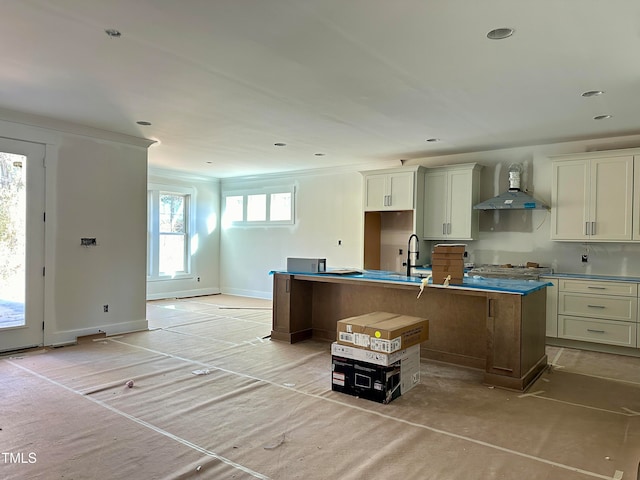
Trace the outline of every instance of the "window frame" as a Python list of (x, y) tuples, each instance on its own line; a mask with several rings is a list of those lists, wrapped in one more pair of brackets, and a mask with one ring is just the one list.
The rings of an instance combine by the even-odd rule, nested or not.
[[(192, 240), (195, 233), (195, 190), (191, 188), (172, 185), (152, 183), (147, 185), (147, 200), (148, 204), (147, 215), (148, 222), (147, 231), (147, 281), (158, 281), (193, 278), (191, 257), (192, 251)], [(170, 274), (159, 272), (160, 262), (160, 237), (163, 235), (160, 231), (160, 198), (162, 194), (183, 196), (185, 200), (184, 209), (184, 236), (185, 240), (184, 257), (184, 270)]]
[[(268, 226), (289, 226), (295, 224), (295, 186), (291, 185), (282, 186), (228, 190), (223, 192), (221, 201), (222, 219), (222, 223), (226, 228), (233, 227), (248, 227), (257, 226), (261, 227)], [(291, 197), (290, 208), (290, 220), (271, 220), (271, 196), (275, 194), (285, 194), (289, 193)], [(265, 220), (247, 220), (248, 214), (248, 198), (255, 195), (266, 195), (265, 210)], [(231, 221), (225, 220), (226, 208), (226, 201), (227, 197), (242, 197), (242, 220), (237, 220)]]

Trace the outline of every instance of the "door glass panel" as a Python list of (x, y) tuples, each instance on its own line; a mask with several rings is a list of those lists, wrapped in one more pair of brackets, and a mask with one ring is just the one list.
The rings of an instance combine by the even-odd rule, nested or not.
[(26, 237), (26, 157), (22, 155), (0, 152), (0, 328), (25, 326), (25, 275), (26, 253), (25, 243)]

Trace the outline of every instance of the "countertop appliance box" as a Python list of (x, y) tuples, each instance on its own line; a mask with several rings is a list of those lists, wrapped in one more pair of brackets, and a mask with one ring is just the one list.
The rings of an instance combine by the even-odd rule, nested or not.
[(375, 312), (339, 320), (337, 324), (337, 340), (339, 344), (385, 353), (392, 353), (421, 343), (428, 340), (428, 320), (423, 318), (384, 312)]
[(416, 345), (388, 354), (340, 344), (337, 341), (331, 344), (331, 352), (333, 356), (336, 356), (382, 366), (389, 366), (400, 360), (416, 353), (420, 354), (420, 345)]
[(390, 365), (384, 366), (338, 356), (332, 354), (332, 390), (385, 404), (406, 393), (420, 382), (420, 358), (419, 347), (413, 349), (406, 349), (403, 357)]
[(297, 258), (287, 257), (287, 272), (306, 273), (322, 273), (326, 272), (326, 259), (322, 258)]

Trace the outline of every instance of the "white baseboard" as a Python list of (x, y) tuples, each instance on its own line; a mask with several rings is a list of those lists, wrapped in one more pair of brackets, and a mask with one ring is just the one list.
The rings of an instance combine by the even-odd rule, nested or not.
[(148, 330), (148, 321), (145, 319), (138, 320), (111, 324), (106, 324), (85, 328), (52, 332), (51, 333), (45, 332), (44, 346), (54, 346), (71, 344), (76, 343), (78, 337), (98, 334), (103, 332), (108, 336), (125, 333)]
[(271, 300), (273, 296), (271, 291), (260, 291), (240, 289), (228, 288), (222, 288), (222, 293), (230, 295), (234, 295), (247, 297), (258, 298), (264, 299)]
[(209, 295), (220, 294), (221, 292), (219, 288), (206, 288), (202, 289), (196, 289), (179, 291), (165, 292), (159, 293), (147, 294), (146, 299), (149, 300), (155, 300), (177, 298), (185, 298), (192, 297)]

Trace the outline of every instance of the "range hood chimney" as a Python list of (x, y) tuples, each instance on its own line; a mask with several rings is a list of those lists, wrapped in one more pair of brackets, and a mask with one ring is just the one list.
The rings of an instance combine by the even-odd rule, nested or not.
[(537, 200), (527, 193), (522, 191), (520, 187), (521, 183), (521, 178), (522, 168), (520, 164), (513, 164), (509, 166), (509, 190), (497, 196), (476, 205), (473, 208), (477, 210), (515, 209), (544, 209), (549, 210), (548, 206)]

